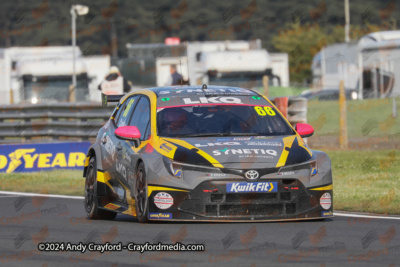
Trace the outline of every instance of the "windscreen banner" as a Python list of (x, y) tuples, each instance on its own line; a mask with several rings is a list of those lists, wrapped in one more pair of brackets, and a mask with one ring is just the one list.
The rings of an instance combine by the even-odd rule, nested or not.
[(57, 169), (83, 170), (86, 154), (90, 146), (90, 142), (66, 142), (64, 143), (54, 143), (32, 144), (15, 144), (0, 145), (0, 172), (8, 173), (45, 171)]

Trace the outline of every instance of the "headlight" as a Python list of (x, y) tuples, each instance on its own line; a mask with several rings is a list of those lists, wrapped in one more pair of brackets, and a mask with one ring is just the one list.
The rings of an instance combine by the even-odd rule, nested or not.
[(314, 161), (310, 163), (310, 175), (311, 177), (317, 174), (318, 173), (317, 162), (318, 161)]
[(176, 178), (183, 179), (182, 165), (178, 164), (175, 162), (171, 162), (170, 165), (171, 171), (172, 173)]
[(165, 166), (169, 172), (170, 174), (179, 179), (184, 179), (184, 170), (187, 171), (203, 172), (208, 173), (222, 173), (220, 169), (215, 167), (204, 166), (185, 163), (174, 161), (167, 157), (163, 156), (163, 161)]
[(178, 163), (173, 161), (170, 159), (166, 157), (163, 157), (163, 161), (166, 169), (170, 172), (170, 174), (179, 179), (183, 179), (182, 165)]

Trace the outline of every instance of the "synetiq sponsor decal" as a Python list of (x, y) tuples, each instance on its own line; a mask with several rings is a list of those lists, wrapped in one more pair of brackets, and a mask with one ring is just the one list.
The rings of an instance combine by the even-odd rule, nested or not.
[(33, 144), (0, 145), (0, 172), (12, 173), (15, 172), (29, 172), (44, 171), (56, 169), (62, 169), (83, 170), (86, 154), (90, 146), (90, 142), (67, 142), (65, 143), (55, 143)]
[(226, 191), (232, 193), (236, 193), (263, 192), (277, 192), (278, 184), (277, 182), (255, 182), (251, 183), (243, 182), (236, 182), (232, 183), (227, 183)]

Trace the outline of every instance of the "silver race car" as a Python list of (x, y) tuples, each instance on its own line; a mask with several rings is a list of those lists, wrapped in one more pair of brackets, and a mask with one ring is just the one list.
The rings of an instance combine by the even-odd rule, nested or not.
[(85, 164), (85, 209), (90, 219), (114, 219), (118, 212), (135, 216), (141, 223), (149, 220), (210, 221), (272, 221), (328, 218), (333, 216), (332, 195), (332, 175), (330, 159), (324, 152), (310, 150), (302, 139), (313, 135), (313, 128), (309, 125), (299, 123), (293, 128), (272, 103), (265, 97), (253, 91), (241, 88), (210, 86), (182, 86), (144, 89), (121, 96), (103, 96), (103, 103), (119, 102), (106, 125), (99, 130), (96, 142), (89, 149)]

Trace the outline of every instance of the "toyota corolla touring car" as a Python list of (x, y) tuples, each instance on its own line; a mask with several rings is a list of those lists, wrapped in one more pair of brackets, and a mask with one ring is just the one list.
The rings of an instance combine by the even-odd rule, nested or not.
[(113, 219), (119, 213), (135, 216), (140, 223), (152, 220), (204, 221), (269, 221), (319, 219), (333, 216), (332, 195), (332, 175), (330, 159), (325, 152), (311, 150), (302, 139), (312, 135), (314, 130), (310, 125), (298, 123), (293, 127), (274, 105), (264, 96), (254, 91), (240, 88), (202, 85), (150, 88), (114, 96), (103, 95), (103, 104), (118, 102), (109, 120), (99, 131), (96, 141), (89, 149), (84, 167), (85, 187), (84, 207), (90, 219)]

